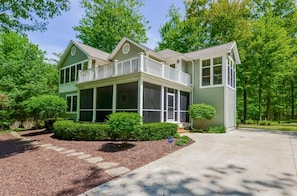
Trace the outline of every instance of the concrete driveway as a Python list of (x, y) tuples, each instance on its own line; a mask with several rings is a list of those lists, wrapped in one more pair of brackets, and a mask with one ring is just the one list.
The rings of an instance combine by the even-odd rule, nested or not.
[(297, 196), (297, 134), (287, 133), (250, 130), (244, 130), (240, 129), (224, 134), (187, 134), (197, 142), (183, 149), (151, 163), (129, 173), (117, 179), (111, 181), (95, 188), (81, 195), (107, 195), (120, 196), (133, 195), (137, 196), (148, 195), (158, 195), (162, 196), (173, 195), (239, 195), (265, 195), (269, 196), (288, 195)]

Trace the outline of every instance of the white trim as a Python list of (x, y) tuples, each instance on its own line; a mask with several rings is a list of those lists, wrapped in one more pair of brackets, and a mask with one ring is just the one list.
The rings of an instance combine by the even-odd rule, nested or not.
[(130, 44), (126, 42), (122, 47), (122, 53), (124, 54), (128, 54), (130, 50)]
[(117, 98), (116, 100), (117, 92), (117, 84), (112, 84), (113, 88), (113, 93), (112, 97), (113, 95), (112, 100), (112, 113), (115, 113), (116, 111), (116, 104)]
[[(80, 61), (66, 66), (61, 68), (60, 69), (60, 70), (65, 69), (69, 67), (71, 67), (81, 63), (81, 64), (85, 62), (88, 62), (89, 60), (90, 59), (86, 59), (81, 61)], [(82, 68), (83, 68), (83, 67), (82, 66)]]
[(77, 106), (78, 104), (78, 94), (76, 93), (77, 94), (74, 93), (70, 93), (72, 94), (67, 94), (66, 97), (66, 102), (68, 107), (68, 102), (67, 98), (70, 97), (71, 97), (70, 100), (71, 98), (70, 103), (70, 111), (67, 111), (67, 107), (65, 113), (68, 114), (72, 114), (77, 112), (78, 111), (76, 108), (77, 111), (73, 111), (73, 97), (76, 96), (77, 98)]
[(177, 122), (180, 123), (180, 91), (181, 90), (177, 89)]
[(147, 111), (160, 112), (162, 110), (160, 109), (143, 109), (143, 111)]
[(143, 80), (141, 79), (139, 80), (138, 81), (138, 109), (137, 107), (138, 112), (142, 118), (143, 116)]
[(95, 86), (93, 89), (93, 109), (92, 122), (96, 122), (96, 108), (97, 94), (97, 89)]
[(161, 122), (164, 122), (164, 85), (161, 85), (161, 120), (160, 118)]
[[(167, 102), (166, 109), (166, 115), (167, 113), (166, 118), (167, 116), (166, 121), (169, 122), (176, 122), (175, 119), (175, 110), (176, 112), (175, 103), (175, 93), (172, 93), (168, 92), (168, 87), (167, 89), (167, 97), (166, 97), (167, 99), (166, 104)], [(169, 119), (168, 104), (169, 106), (168, 97), (171, 96), (173, 97), (173, 119)], [(174, 91), (176, 90), (175, 88)]]

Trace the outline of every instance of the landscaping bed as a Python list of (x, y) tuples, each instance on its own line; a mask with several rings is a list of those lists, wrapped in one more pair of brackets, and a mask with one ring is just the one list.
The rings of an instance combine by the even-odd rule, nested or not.
[[(101, 169), (92, 164), (74, 157), (68, 157), (52, 150), (31, 145), (31, 143), (14, 138), (10, 133), (0, 134), (0, 177), (0, 189), (2, 195), (77, 195), (103, 183), (112, 179), (112, 177), (108, 175)], [(102, 157), (105, 161), (119, 163), (119, 165), (133, 170), (162, 157), (172, 152), (184, 147), (185, 146), (177, 146), (173, 144), (171, 149), (166, 139), (155, 141), (130, 142), (126, 145), (122, 145), (121, 141), (69, 141), (59, 140), (52, 137), (53, 133), (47, 133), (42, 130), (35, 130), (33, 131), (25, 131), (18, 133), (23, 136), (32, 140), (36, 141), (41, 144), (45, 144), (49, 143), (55, 146), (62, 147), (66, 149), (72, 149), (78, 152), (82, 152), (93, 156)]]

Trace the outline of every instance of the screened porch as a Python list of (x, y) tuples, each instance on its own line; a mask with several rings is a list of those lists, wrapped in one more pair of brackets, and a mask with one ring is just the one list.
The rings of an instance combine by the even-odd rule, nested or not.
[(90, 89), (84, 89), (79, 91), (78, 101), (79, 105), (78, 120), (81, 121), (104, 122), (109, 114), (116, 112), (139, 112), (143, 118), (145, 123), (150, 122), (175, 122), (173, 123), (189, 122), (188, 107), (190, 103), (190, 92), (187, 92), (180, 89), (175, 89), (162, 86), (140, 80), (138, 81), (122, 84), (114, 84), (106, 86), (89, 88)]

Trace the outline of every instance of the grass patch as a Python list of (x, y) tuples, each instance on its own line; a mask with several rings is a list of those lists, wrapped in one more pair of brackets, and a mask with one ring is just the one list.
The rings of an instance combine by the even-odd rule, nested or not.
[(0, 130), (0, 134), (7, 133), (11, 132), (13, 130)]
[(239, 127), (242, 128), (252, 128), (268, 130), (275, 130), (286, 131), (290, 131), (297, 132), (297, 126), (294, 124), (284, 124), (272, 125), (274, 124), (270, 125), (265, 125), (249, 124), (240, 124)]

